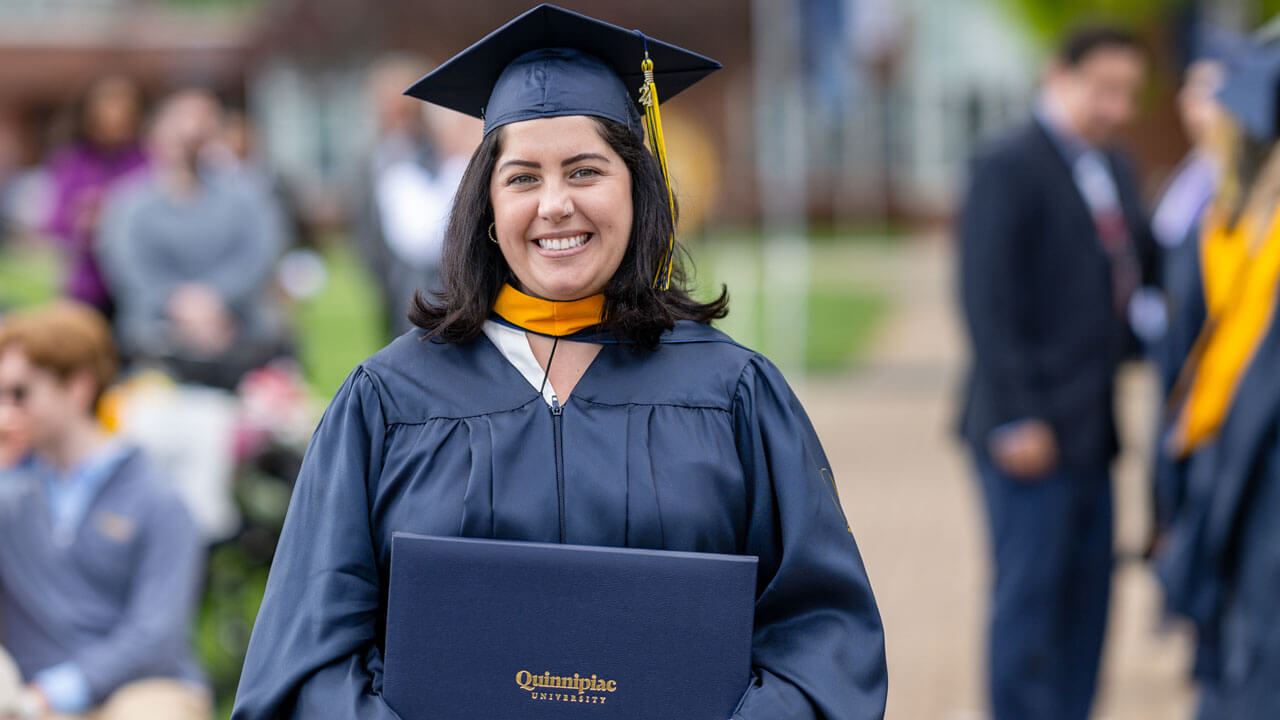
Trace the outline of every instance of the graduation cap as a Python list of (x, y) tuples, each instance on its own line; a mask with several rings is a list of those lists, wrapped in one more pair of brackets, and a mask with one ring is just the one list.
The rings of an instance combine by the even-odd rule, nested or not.
[(1255, 47), (1237, 57), (1229, 69), (1227, 79), (1218, 94), (1218, 100), (1231, 114), (1248, 135), (1259, 141), (1270, 142), (1280, 136), (1280, 44), (1270, 44), (1265, 46)]
[(502, 125), (532, 118), (587, 114), (608, 118), (640, 130), (641, 108), (638, 91), (645, 79), (642, 64), (646, 56), (652, 60), (654, 77), (668, 99), (722, 66), (717, 61), (630, 30), (544, 3), (520, 15), (427, 74), (406, 91), (406, 95), (485, 119), (485, 134)]
[[(717, 61), (647, 36), (637, 30), (630, 30), (544, 3), (520, 15), (430, 72), (407, 90), (404, 94), (484, 119), (484, 134), (504, 125), (529, 119), (577, 115), (597, 116), (625, 124), (638, 134), (646, 133), (661, 167), (670, 199), (671, 191), (658, 100), (658, 85), (668, 99), (722, 66)], [(655, 278), (655, 286), (669, 288), (674, 236), (665, 262)]]

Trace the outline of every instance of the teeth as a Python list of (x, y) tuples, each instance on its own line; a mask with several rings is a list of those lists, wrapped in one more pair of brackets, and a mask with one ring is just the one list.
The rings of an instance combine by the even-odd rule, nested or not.
[(545, 238), (536, 240), (540, 247), (545, 250), (565, 250), (583, 246), (590, 236), (589, 232), (576, 236), (561, 238)]

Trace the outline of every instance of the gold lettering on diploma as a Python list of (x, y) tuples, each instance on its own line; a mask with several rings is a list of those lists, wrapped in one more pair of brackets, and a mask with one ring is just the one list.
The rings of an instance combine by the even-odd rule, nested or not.
[(571, 676), (552, 675), (548, 670), (539, 675), (526, 670), (522, 670), (516, 673), (516, 682), (519, 688), (529, 693), (532, 700), (539, 701), (565, 702), (595, 704), (604, 704), (609, 697), (604, 693), (613, 693), (617, 691), (617, 681), (601, 679), (594, 674), (588, 677), (575, 673)]

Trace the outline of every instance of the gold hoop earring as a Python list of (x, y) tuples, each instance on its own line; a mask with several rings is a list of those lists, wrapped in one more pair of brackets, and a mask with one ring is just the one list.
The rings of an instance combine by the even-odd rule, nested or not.
[(498, 240), (495, 236), (495, 223), (491, 222), (488, 228), (488, 236), (491, 242), (495, 244), (499, 244)]

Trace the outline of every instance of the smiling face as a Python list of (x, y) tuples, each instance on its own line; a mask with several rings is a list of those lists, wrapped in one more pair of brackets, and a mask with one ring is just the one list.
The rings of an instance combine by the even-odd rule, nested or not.
[(490, 182), (490, 196), (495, 218), (495, 231), (502, 253), (522, 292), (549, 300), (575, 300), (601, 292), (619, 267), (626, 252), (632, 228), (633, 210), (630, 173), (622, 159), (602, 137), (596, 121), (584, 115), (527, 120), (504, 126), (500, 151)]

